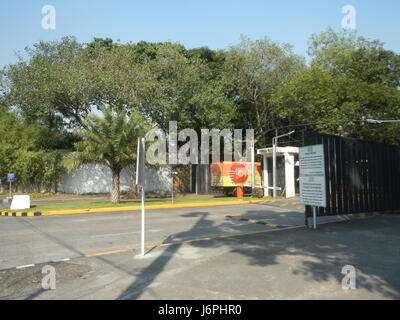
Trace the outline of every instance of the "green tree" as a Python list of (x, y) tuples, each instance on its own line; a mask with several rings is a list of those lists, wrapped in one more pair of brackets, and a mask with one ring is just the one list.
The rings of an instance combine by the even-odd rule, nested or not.
[(357, 79), (367, 83), (380, 83), (386, 86), (391, 87), (398, 88), (400, 84), (400, 56), (394, 52), (384, 48), (384, 44), (377, 40), (371, 40), (357, 35), (356, 31), (348, 31), (336, 32), (331, 28), (329, 28), (320, 34), (315, 34), (311, 36), (310, 45), (308, 52), (312, 59), (312, 63), (335, 75), (341, 74), (351, 78)]
[(82, 126), (82, 121), (91, 109), (91, 97), (88, 85), (87, 62), (82, 54), (82, 45), (77, 42), (75, 38), (64, 37), (60, 41), (44, 42), (39, 42), (32, 48), (26, 48), (27, 60), (20, 56), (17, 63), (6, 67), (3, 71), (3, 76), (7, 80), (3, 82), (3, 89), (8, 95), (9, 104), (18, 108), (26, 121), (30, 122), (37, 121), (49, 127), (71, 126)]
[(180, 44), (162, 43), (157, 45), (157, 53), (156, 58), (143, 65), (141, 69), (146, 78), (141, 84), (142, 90), (139, 96), (140, 108), (144, 114), (165, 131), (168, 131), (169, 121), (177, 121), (179, 130), (183, 128), (192, 128), (199, 133), (201, 128), (230, 128), (232, 124), (231, 120), (235, 112), (235, 104), (226, 99), (221, 82), (214, 75), (208, 63), (194, 54), (188, 54)]
[(87, 48), (84, 49), (82, 54), (83, 58), (86, 62), (86, 73), (87, 89), (91, 100), (91, 104), (99, 108), (106, 107), (116, 111), (124, 109), (129, 113), (139, 109), (142, 89), (146, 79), (143, 73), (143, 69), (141, 65), (137, 60), (137, 53), (134, 47), (129, 45), (124, 45), (102, 46), (98, 44), (92, 47), (90, 43)]
[(76, 169), (83, 164), (98, 163), (103, 164), (110, 168), (112, 175), (111, 203), (120, 203), (120, 174), (121, 170), (136, 160), (137, 137), (144, 136), (146, 122), (137, 111), (131, 114), (129, 119), (125, 110), (118, 111), (114, 111), (108, 108), (101, 108), (103, 117), (101, 117), (91, 114), (85, 121), (85, 129), (78, 130), (82, 140), (75, 144), (77, 152), (71, 153), (64, 158), (64, 166), (70, 171)]
[(38, 193), (43, 186), (47, 191), (51, 191), (51, 187), (55, 184), (59, 176), (60, 170), (60, 160), (63, 150), (54, 150), (54, 146), (62, 145), (68, 141), (61, 134), (57, 136), (53, 134), (51, 129), (44, 126), (25, 123), (21, 121), (15, 112), (9, 112), (0, 109), (0, 179), (4, 181), (6, 174), (12, 172), (15, 174), (16, 181), (14, 186), (23, 191), (25, 187), (33, 187)]
[(365, 119), (400, 119), (400, 94), (399, 90), (400, 72), (400, 56), (390, 51), (385, 50), (380, 42), (357, 37), (354, 32), (335, 33), (331, 28), (319, 35), (312, 35), (309, 52), (313, 59), (310, 67), (299, 74), (295, 74), (284, 82), (273, 94), (274, 113), (289, 125), (298, 125), (310, 123), (315, 123), (304, 127), (322, 132), (376, 141), (399, 144), (400, 127), (381, 124), (375, 125), (367, 123)]
[(294, 54), (290, 45), (286, 44), (280, 45), (266, 38), (260, 40), (252, 41), (247, 37), (242, 37), (242, 42), (238, 45), (230, 48), (226, 53), (224, 79), (227, 95), (238, 107), (238, 111), (237, 116), (234, 120), (236, 128), (253, 128), (255, 131), (255, 139), (258, 140), (265, 138), (266, 133), (275, 127), (279, 126), (279, 118), (275, 117), (273, 111), (273, 107), (270, 100), (275, 89), (279, 87), (282, 83), (294, 73), (300, 72), (304, 67), (304, 62), (302, 58)]

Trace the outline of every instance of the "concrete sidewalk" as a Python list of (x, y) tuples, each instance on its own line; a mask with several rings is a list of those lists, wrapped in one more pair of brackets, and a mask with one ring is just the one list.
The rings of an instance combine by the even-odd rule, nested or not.
[[(400, 239), (400, 215), (385, 215), (367, 219), (358, 219), (342, 223), (322, 224), (315, 230), (303, 228), (237, 236), (186, 243), (180, 243), (149, 249), (145, 257), (140, 257), (138, 250), (86, 258), (79, 258), (55, 264), (57, 279), (57, 289), (48, 291), (41, 289), (42, 265), (18, 270), (14, 269), (0, 272), (0, 299), (7, 299), (400, 299), (400, 253), (398, 244)], [(344, 276), (341, 272), (344, 265), (352, 265), (356, 270), (356, 290), (343, 290), (341, 283)], [(174, 237), (181, 237), (177, 233)]]

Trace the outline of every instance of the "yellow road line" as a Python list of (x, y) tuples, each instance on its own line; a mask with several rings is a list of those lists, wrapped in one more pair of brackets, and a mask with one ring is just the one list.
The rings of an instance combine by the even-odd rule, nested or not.
[(249, 223), (260, 224), (271, 227), (277, 227), (280, 225), (265, 222), (253, 219), (248, 219), (242, 218), (239, 216), (227, 216), (225, 217), (232, 219), (230, 220), (241, 221), (247, 222)]
[[(288, 230), (294, 229), (305, 228), (304, 224), (298, 226), (294, 226), (276, 229), (257, 231), (244, 233), (223, 235), (212, 237), (199, 238), (195, 239), (186, 240), (162, 244), (150, 245), (145, 246), (146, 249), (170, 246), (190, 243), (204, 241), (208, 241), (213, 240), (230, 238), (243, 236), (260, 234), (270, 232)], [(140, 247), (135, 247), (137, 248), (132, 248), (117, 250), (103, 252), (84, 255), (88, 258), (92, 257), (108, 255), (116, 253), (126, 252), (133, 251), (137, 251), (141, 249)], [(343, 222), (342, 220), (337, 222)]]
[[(150, 249), (160, 247), (164, 247), (183, 244), (205, 241), (230, 238), (237, 237), (260, 234), (279, 231), (292, 230), (296, 229), (305, 228), (305, 225), (296, 225), (298, 226), (293, 226), (273, 229), (258, 231), (235, 234), (230, 234), (212, 237), (201, 238), (179, 241), (167, 243), (153, 245), (149, 245), (145, 246), (146, 249)], [(101, 256), (127, 252), (132, 251), (137, 251), (141, 249), (139, 246), (135, 248), (131, 248), (115, 250), (84, 255), (82, 256), (88, 258)], [(324, 224), (330, 224), (334, 223), (349, 222), (346, 220), (337, 220), (333, 221), (320, 222), (319, 225)], [(361, 219), (366, 219), (375, 217), (378, 215), (368, 216), (364, 215)], [(31, 232), (32, 235), (37, 232)], [(11, 234), (7, 235), (11, 237)], [(232, 217), (233, 219), (237, 217)]]
[[(177, 245), (197, 242), (214, 240), (245, 236), (254, 235), (272, 232), (291, 230), (303, 228), (307, 228), (303, 225), (296, 225), (298, 226), (293, 226), (266, 230), (235, 234), (231, 234), (212, 237), (208, 237), (188, 240), (166, 243), (162, 244), (150, 245), (145, 246), (145, 249), (147, 249)], [(132, 248), (116, 250), (97, 253), (91, 254), (86, 254), (85, 257), (88, 258), (107, 255), (132, 251), (137, 251), (141, 249), (140, 247), (135, 247), (137, 248)], [(329, 221), (317, 223), (320, 225), (324, 224), (328, 224), (348, 222), (344, 220), (337, 220), (333, 221)], [(366, 219), (376, 217), (374, 216), (365, 217), (360, 219)]]
[(25, 232), (27, 233), (22, 233), (6, 234), (0, 235), (0, 238), (3, 238), (17, 236), (23, 236), (28, 235), (39, 234), (42, 232)]

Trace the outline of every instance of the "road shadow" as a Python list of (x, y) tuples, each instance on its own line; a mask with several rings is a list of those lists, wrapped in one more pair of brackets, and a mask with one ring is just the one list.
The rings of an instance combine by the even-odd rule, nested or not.
[[(168, 247), (165, 251), (156, 258), (149, 266), (145, 268), (138, 274), (136, 280), (116, 299), (130, 299), (134, 300), (139, 298), (141, 295), (149, 286), (154, 280), (164, 269), (167, 264), (174, 256), (181, 246), (181, 244), (177, 244)], [(172, 242), (177, 241), (177, 235), (179, 239), (181, 237), (189, 236), (194, 229), (201, 224), (207, 224), (212, 225), (212, 221), (207, 221), (206, 218), (209, 212), (198, 212), (190, 214), (191, 217), (195, 216), (200, 218), (191, 229), (185, 232), (180, 233), (176, 235), (171, 235), (166, 238), (163, 242), (163, 244)]]
[[(400, 225), (399, 217), (390, 216), (361, 220), (353, 220), (349, 222), (320, 225), (316, 231), (305, 227), (294, 230), (286, 230), (253, 234), (226, 238), (217, 238), (207, 241), (198, 241), (170, 246), (138, 274), (136, 279), (117, 299), (139, 299), (154, 281), (165, 269), (168, 263), (174, 259), (177, 252), (181, 246), (192, 246), (200, 249), (215, 248), (223, 246), (228, 249), (228, 254), (237, 254), (247, 257), (247, 266), (259, 266), (266, 267), (274, 265), (280, 265), (279, 258), (285, 256), (290, 256), (297, 259), (296, 267), (290, 271), (293, 275), (301, 277), (306, 281), (322, 283), (332, 279), (337, 281), (339, 287), (344, 276), (341, 272), (344, 265), (353, 265), (357, 271), (357, 287), (362, 288), (372, 293), (377, 293), (388, 299), (400, 299), (400, 280), (397, 273), (400, 268), (400, 253), (398, 245)], [(217, 225), (209, 217), (210, 213), (193, 211), (182, 215), (182, 217), (198, 217), (196, 223), (188, 230), (168, 236), (162, 243), (168, 243), (193, 238), (193, 234), (199, 233), (198, 229), (209, 231), (203, 235), (212, 234), (222, 234), (227, 230), (241, 231), (241, 225), (229, 219)], [(253, 216), (255, 212), (249, 210), (242, 216)]]

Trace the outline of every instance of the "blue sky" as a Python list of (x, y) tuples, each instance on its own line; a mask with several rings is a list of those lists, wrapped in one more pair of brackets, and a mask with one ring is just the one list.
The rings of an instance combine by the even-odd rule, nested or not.
[[(248, 35), (252, 40), (267, 36), (273, 40), (292, 44), (296, 53), (306, 55), (309, 37), (313, 33), (318, 33), (330, 26), (336, 30), (340, 30), (343, 16), (341, 10), (344, 5), (352, 5), (356, 8), (357, 30), (359, 35), (384, 42), (387, 49), (400, 52), (399, 32), (400, 28), (400, 1), (396, 0), (285, 0), (276, 1), (264, 0), (250, 0), (246, 1), (230, 0), (212, 0), (192, 1), (174, 0), (156, 1), (116, 0), (112, 1), (96, 0), (3, 0), (0, 9), (0, 32), (1, 38), (0, 67), (16, 61), (14, 53), (41, 40), (47, 41), (57, 39), (67, 35), (73, 35), (81, 42), (88, 42), (94, 37), (109, 37), (115, 40), (119, 39), (123, 43), (143, 40), (152, 42), (165, 41), (179, 42), (188, 48), (207, 46), (213, 49), (222, 49), (239, 42), (241, 34)], [(56, 30), (45, 30), (40, 26), (43, 16), (41, 12), (43, 5), (53, 5), (56, 10)]]

